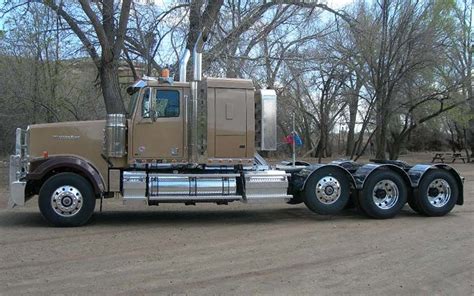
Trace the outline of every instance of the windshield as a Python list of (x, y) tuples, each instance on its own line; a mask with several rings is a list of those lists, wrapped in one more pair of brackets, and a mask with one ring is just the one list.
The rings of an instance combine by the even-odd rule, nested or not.
[(140, 92), (138, 91), (137, 91), (131, 95), (128, 108), (127, 111), (127, 118), (130, 118), (134, 111), (137, 100)]

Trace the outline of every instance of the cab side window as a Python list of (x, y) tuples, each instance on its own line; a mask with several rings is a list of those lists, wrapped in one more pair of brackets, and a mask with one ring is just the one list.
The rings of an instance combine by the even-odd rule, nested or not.
[(142, 103), (142, 117), (145, 118), (149, 118), (150, 116), (150, 88), (146, 88), (144, 92)]
[[(180, 113), (180, 108), (179, 91), (173, 90), (157, 90), (155, 93), (155, 99), (153, 107), (157, 118), (164, 118), (179, 117)], [(142, 103), (142, 118), (150, 118), (150, 111), (152, 107), (151, 96), (151, 92), (149, 88), (147, 88), (144, 93)]]
[(155, 110), (158, 118), (179, 117), (180, 113), (180, 109), (179, 92), (174, 90), (158, 90), (156, 93), (156, 101)]

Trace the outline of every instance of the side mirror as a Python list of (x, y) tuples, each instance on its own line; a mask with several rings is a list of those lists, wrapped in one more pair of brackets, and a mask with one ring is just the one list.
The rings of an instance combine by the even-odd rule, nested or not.
[(149, 111), (150, 113), (150, 117), (154, 123), (155, 121), (156, 123), (157, 117), (157, 112), (155, 110), (151, 110)]

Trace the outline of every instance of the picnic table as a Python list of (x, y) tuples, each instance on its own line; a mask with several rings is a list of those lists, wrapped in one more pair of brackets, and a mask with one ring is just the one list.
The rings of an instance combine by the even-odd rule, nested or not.
[(461, 154), (463, 153), (440, 153), (436, 152), (432, 160), (432, 163), (439, 161), (443, 163), (444, 163), (446, 158), (448, 157), (451, 161), (451, 163), (453, 163), (458, 159), (462, 160), (464, 164), (465, 162), (465, 157)]

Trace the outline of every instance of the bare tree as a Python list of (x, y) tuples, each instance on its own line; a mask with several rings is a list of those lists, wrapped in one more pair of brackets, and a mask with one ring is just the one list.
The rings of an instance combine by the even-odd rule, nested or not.
[(219, 14), (220, 9), (223, 4), (224, 0), (211, 0), (207, 1), (201, 0), (191, 1), (190, 7), (189, 18), (189, 31), (186, 44), (186, 49), (192, 50), (197, 40), (200, 33), (204, 31), (206, 34), (210, 31), (217, 19)]
[(0, 38), (0, 79), (2, 83), (0, 90), (0, 119), (2, 123), (0, 130), (0, 137), (5, 140), (0, 141), (0, 154), (10, 152), (13, 146), (15, 127), (24, 127), (28, 124), (35, 123), (95, 119), (103, 117), (104, 109), (103, 102), (100, 90), (94, 84), (94, 79), (97, 75), (96, 69), (90, 60), (77, 55), (76, 46), (71, 46), (74, 42), (75, 36), (60, 24), (60, 19), (52, 10), (42, 5), (32, 5), (25, 11), (12, 11), (5, 18), (5, 31)]
[[(130, 10), (131, 0), (124, 0), (120, 1), (108, 0), (95, 1), (79, 0), (80, 7), (93, 29), (95, 35), (92, 36), (86, 31), (82, 20), (78, 17), (74, 15), (74, 9), (64, 6), (64, 1), (57, 1), (51, 0), (41, 2), (51, 9), (66, 22), (69, 28), (78, 38), (94, 63), (98, 71), (105, 105), (108, 113), (125, 113), (125, 109), (121, 93), (118, 76), (118, 66), (123, 46), (126, 33)], [(115, 17), (119, 6), (118, 2), (122, 3), (117, 21)], [(24, 3), (34, 5), (32, 0)], [(98, 42), (97, 46), (95, 42), (96, 38)]]
[[(160, 7), (156, 5), (140, 5), (132, 3), (131, 16), (125, 42), (124, 57), (133, 72), (135, 80), (139, 78), (138, 72), (135, 68), (134, 62), (143, 63), (145, 68), (144, 75), (152, 76), (154, 69), (160, 70), (164, 65), (160, 65), (158, 61), (159, 54), (159, 50), (164, 48), (163, 43), (170, 41), (170, 36), (174, 34), (177, 30), (188, 17), (187, 9), (190, 7), (187, 3), (173, 5), (170, 7)], [(169, 52), (168, 57), (171, 52), (169, 47), (165, 47)], [(172, 25), (167, 24), (168, 19)], [(170, 64), (169, 58), (166, 64)]]
[[(462, 89), (461, 90), (463, 97), (468, 101), (470, 106), (465, 106), (471, 110), (471, 114), (474, 114), (473, 77), (474, 73), (473, 65), (474, 43), (474, 34), (472, 29), (473, 23), (473, 2), (468, 0), (456, 2), (456, 6), (454, 10), (454, 18), (456, 26), (449, 31), (450, 41), (450, 49), (448, 52), (448, 58), (451, 64), (450, 68), (454, 75), (461, 78)], [(469, 122), (469, 132), (466, 132), (468, 145), (470, 146), (471, 153), (474, 158), (474, 117)]]
[[(432, 69), (436, 66), (439, 52), (442, 48), (439, 41), (444, 37), (440, 35), (439, 25), (431, 21), (431, 17), (441, 12), (434, 4), (415, 2), (408, 0), (400, 0), (394, 1), (382, 0), (374, 5), (370, 13), (367, 6), (362, 5), (357, 24), (352, 28), (357, 52), (362, 58), (368, 70), (367, 80), (373, 89), (376, 101), (375, 114), (376, 133), (375, 134), (376, 158), (385, 159), (386, 155), (390, 124), (398, 121), (398, 115), (401, 111), (400, 106), (405, 103), (400, 102), (403, 88), (412, 82), (427, 69)], [(423, 95), (417, 98), (409, 97), (408, 99), (417, 101), (409, 103), (414, 109), (429, 101), (423, 100)], [(405, 139), (407, 130), (401, 132), (393, 143), (399, 144)], [(392, 150), (391, 158), (398, 157), (398, 151)], [(415, 124), (413, 120), (405, 119), (412, 123), (406, 123), (414, 128)], [(446, 104), (442, 104), (441, 112), (447, 111)], [(435, 116), (439, 112), (437, 111), (427, 117)]]

